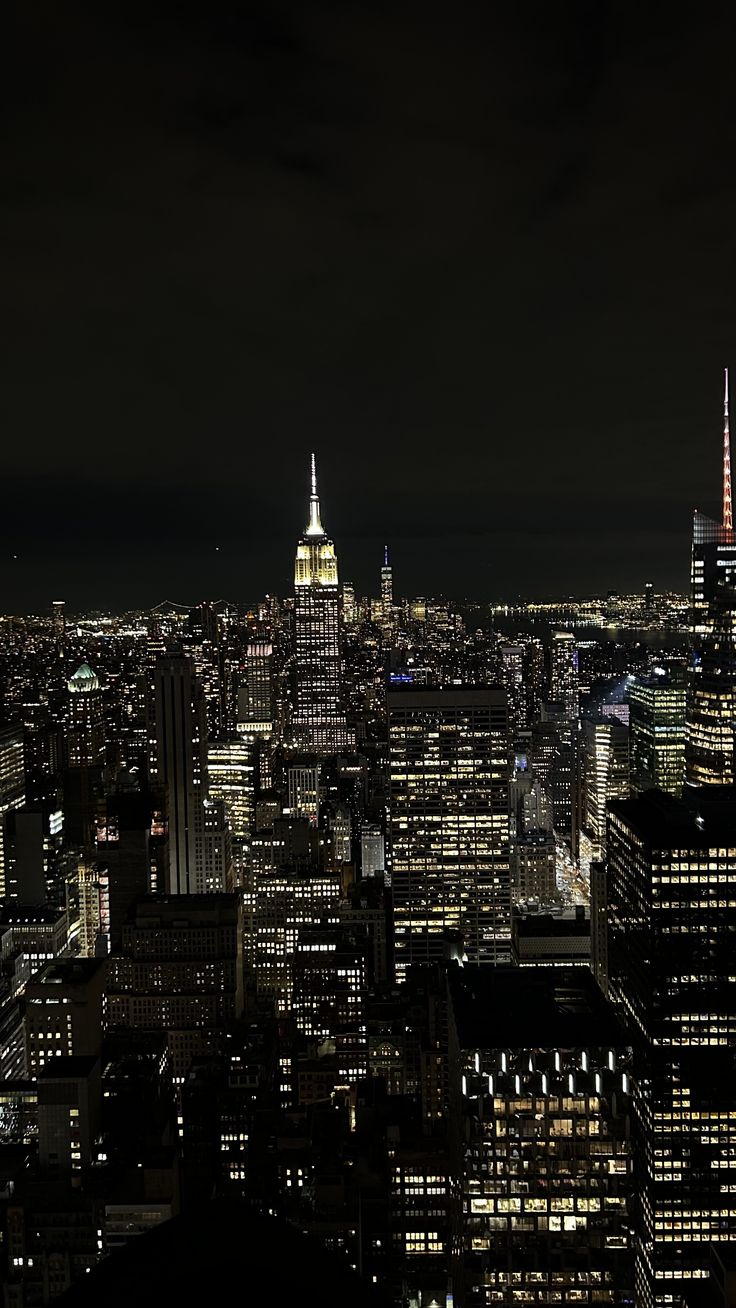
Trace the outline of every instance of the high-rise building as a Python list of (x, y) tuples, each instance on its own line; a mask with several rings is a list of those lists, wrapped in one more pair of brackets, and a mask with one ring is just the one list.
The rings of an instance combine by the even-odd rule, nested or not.
[(629, 1027), (634, 1048), (633, 1085), (636, 1130), (637, 1212), (635, 1251), (637, 1302), (642, 1308), (679, 1302), (693, 1282), (708, 1275), (710, 1242), (736, 1242), (736, 1085), (733, 1074), (733, 1049), (736, 1038), (736, 988), (732, 943), (736, 929), (736, 904), (732, 892), (736, 870), (736, 791), (711, 787), (687, 788), (681, 801), (657, 791), (610, 805), (607, 859), (608, 992)]
[(154, 681), (156, 736), (156, 783), (166, 788), (167, 797), (169, 866), (166, 889), (171, 894), (203, 893), (207, 890), (204, 841), (204, 801), (207, 791), (206, 719), (202, 692), (187, 656), (160, 657), (155, 664)]
[(57, 641), (63, 641), (66, 631), (65, 600), (55, 600), (52, 604), (52, 622)]
[(29, 982), (25, 991), (25, 1026), (27, 1069), (30, 1077), (36, 1077), (46, 1062), (57, 1056), (100, 1056), (106, 1017), (104, 990), (106, 961), (100, 958), (58, 958), (46, 963)]
[(339, 919), (340, 882), (335, 874), (302, 874), (286, 870), (256, 877), (254, 887), (246, 891), (244, 899), (246, 964), (254, 975), (258, 994), (274, 1001), (279, 1014), (287, 1013), (290, 1009), (294, 980), (294, 957), (301, 932), (317, 926), (337, 926)]
[(733, 526), (728, 399), (728, 373), (726, 369), (723, 442), (723, 497), (722, 520), (718, 522), (696, 511), (694, 516), (691, 567), (691, 627), (693, 650), (687, 716), (686, 781), (692, 786), (732, 784), (736, 778), (734, 762), (736, 707), (736, 539)]
[(239, 733), (227, 738), (209, 741), (207, 748), (209, 796), (211, 800), (220, 800), (223, 804), (232, 836), (234, 858), (237, 870), (243, 871), (255, 819), (256, 763), (256, 749), (253, 740), (246, 734)]
[(549, 653), (549, 677), (550, 699), (555, 703), (561, 705), (566, 717), (573, 721), (577, 719), (579, 711), (579, 689), (578, 654), (574, 635), (571, 631), (560, 630), (552, 632)]
[(584, 826), (592, 844), (594, 857), (599, 860), (605, 848), (606, 830), (606, 810), (609, 800), (629, 797), (629, 729), (617, 719), (601, 717), (583, 722), (583, 760)]
[(355, 590), (353, 584), (345, 581), (342, 585), (342, 616), (344, 625), (354, 625), (357, 616)]
[(288, 799), (289, 810), (292, 816), (305, 818), (313, 825), (317, 825), (319, 815), (320, 783), (320, 766), (315, 760), (305, 759), (288, 764), (287, 773)]
[(500, 647), (501, 673), (502, 680), (507, 692), (512, 728), (517, 731), (527, 724), (527, 708), (526, 689), (524, 683), (524, 649), (522, 645), (505, 644)]
[(510, 951), (510, 908), (508, 783), (510, 774), (507, 703), (503, 688), (391, 689), (388, 696), (390, 783), (391, 875), (394, 894), (397, 976), (402, 980), (409, 964), (442, 958), (448, 936), (462, 942), (462, 950), (472, 962), (496, 962), (508, 959)]
[(104, 760), (105, 741), (102, 692), (98, 677), (87, 663), (82, 663), (67, 683), (68, 697), (67, 758), (69, 768), (92, 768), (100, 766)]
[(8, 814), (24, 806), (25, 799), (24, 740), (22, 727), (5, 727), (0, 730), (0, 898), (4, 898), (10, 891), (10, 860)]
[(94, 840), (96, 799), (101, 787), (103, 765), (105, 760), (105, 739), (102, 692), (97, 674), (84, 662), (67, 682), (66, 763), (63, 773), (64, 838), (66, 843), (90, 850)]
[(586, 968), (528, 967), (509, 969), (458, 969), (452, 979), (452, 1013), (460, 1049), (466, 1128), (463, 1144), (463, 1188), (466, 1302), (479, 1305), (619, 1305), (632, 1301), (628, 1273), (631, 1148), (629, 1138), (630, 1053), (622, 1030)]
[(388, 546), (385, 545), (383, 565), (381, 569), (381, 613), (383, 625), (388, 625), (392, 622), (393, 599), (393, 579), (392, 570), (389, 560)]
[(180, 1086), (193, 1059), (222, 1052), (227, 1030), (241, 1014), (243, 1005), (243, 914), (236, 894), (147, 896), (136, 903), (123, 930), (121, 951), (109, 960), (108, 1001), (110, 1028), (166, 1033), (174, 1083)]
[(637, 794), (655, 788), (676, 796), (681, 795), (684, 779), (686, 732), (686, 686), (668, 677), (656, 675), (636, 678), (629, 685), (631, 789)]
[(250, 641), (247, 646), (245, 662), (245, 684), (240, 687), (238, 694), (238, 730), (248, 733), (263, 735), (269, 735), (273, 732), (274, 702), (272, 677), (273, 673), (273, 645), (268, 639)]
[(342, 671), (337, 558), (333, 542), (328, 538), (321, 523), (314, 455), (312, 467), (309, 521), (297, 548), (295, 571), (294, 637), (295, 642), (296, 704), (292, 722), (294, 739), (306, 750), (323, 754), (337, 753), (353, 743), (353, 734), (348, 727), (342, 708)]
[(544, 904), (552, 903), (557, 898), (556, 873), (556, 843), (552, 830), (530, 830), (516, 835), (511, 845), (511, 888), (513, 901), (535, 899)]

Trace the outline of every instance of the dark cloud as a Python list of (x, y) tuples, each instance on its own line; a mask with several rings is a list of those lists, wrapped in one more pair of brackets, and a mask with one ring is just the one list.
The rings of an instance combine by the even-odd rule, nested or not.
[(7, 607), (39, 607), (61, 588), (78, 602), (121, 604), (226, 589), (234, 599), (288, 586), (294, 537), (302, 524), (307, 451), (319, 450), (327, 523), (337, 538), (343, 573), (368, 586), (382, 540), (395, 540), (400, 590), (490, 596), (657, 584), (685, 586), (691, 502), (710, 510), (718, 498), (720, 372), (734, 337), (734, 95), (728, 55), (736, 26), (728, 8), (676, 18), (661, 6), (329, 3), (54, 5), (16, 3), (2, 59), (0, 215), (0, 399), (6, 510), (0, 530), (0, 578)]

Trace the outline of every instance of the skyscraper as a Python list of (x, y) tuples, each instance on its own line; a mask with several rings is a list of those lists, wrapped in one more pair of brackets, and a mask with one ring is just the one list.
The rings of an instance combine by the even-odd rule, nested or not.
[(584, 828), (592, 843), (594, 859), (600, 859), (605, 849), (606, 831), (606, 808), (609, 801), (629, 797), (629, 731), (625, 724), (615, 719), (602, 717), (596, 720), (586, 720), (583, 725)]
[(736, 904), (732, 891), (736, 869), (736, 795), (732, 789), (687, 788), (681, 801), (653, 790), (636, 799), (612, 802), (609, 810), (607, 895), (609, 995), (628, 1026), (634, 1048), (633, 1097), (637, 1138), (634, 1154), (639, 1201), (635, 1229), (637, 1304), (644, 1308), (678, 1302), (690, 1283), (707, 1275), (710, 1241), (736, 1241), (736, 1095), (733, 1073), (733, 1049), (736, 1038), (736, 989), (732, 943), (736, 926)]
[(384, 546), (384, 563), (381, 569), (381, 602), (382, 620), (384, 625), (389, 625), (392, 619), (393, 591), (392, 569), (389, 561), (388, 546)]
[(578, 717), (579, 703), (578, 653), (573, 632), (559, 630), (552, 633), (549, 655), (549, 678), (550, 698), (553, 702), (561, 705), (567, 718), (574, 721)]
[(19, 727), (6, 727), (0, 731), (0, 897), (4, 897), (9, 889), (8, 845), (7, 816), (11, 811), (21, 808), (25, 801), (25, 780), (23, 730)]
[(340, 642), (338, 571), (334, 544), (327, 536), (321, 523), (314, 454), (312, 455), (309, 521), (297, 547), (295, 570), (295, 599), (294, 622), (296, 682), (296, 705), (292, 722), (295, 741), (306, 750), (323, 754), (336, 753), (352, 744), (352, 737), (341, 707), (342, 669)]
[(509, 818), (508, 806), (509, 760), (507, 700), (503, 688), (474, 687), (437, 690), (421, 688), (388, 691), (392, 884), (394, 893), (397, 977), (403, 980), (408, 964), (441, 959), (448, 935), (462, 940), (462, 950), (472, 962), (502, 962), (510, 957)]
[(676, 796), (681, 794), (684, 778), (686, 726), (686, 687), (666, 676), (654, 675), (646, 678), (635, 678), (629, 687), (631, 784), (633, 790), (639, 794), (654, 787)]
[(241, 685), (238, 696), (238, 730), (249, 734), (270, 735), (273, 729), (274, 706), (272, 677), (273, 647), (270, 640), (260, 639), (248, 642), (245, 663), (245, 684)]
[(696, 511), (694, 517), (691, 568), (691, 628), (693, 643), (691, 681), (688, 700), (686, 766), (686, 781), (690, 785), (732, 784), (736, 776), (734, 768), (736, 661), (736, 538), (733, 528), (730, 445), (728, 373), (726, 369), (724, 401), (722, 519), (720, 523)]
[(166, 789), (168, 800), (169, 871), (166, 889), (172, 894), (201, 893), (207, 889), (205, 864), (204, 807), (207, 779), (206, 733), (205, 708), (201, 688), (193, 673), (191, 661), (182, 655), (157, 659), (154, 680), (156, 736), (156, 781)]
[(68, 754), (68, 763), (71, 768), (96, 767), (103, 763), (105, 746), (102, 694), (98, 677), (87, 663), (83, 663), (68, 681), (68, 728), (67, 732)]

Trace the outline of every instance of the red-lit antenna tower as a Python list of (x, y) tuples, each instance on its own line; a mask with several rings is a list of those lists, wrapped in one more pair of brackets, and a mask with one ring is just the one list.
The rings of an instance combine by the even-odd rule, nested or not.
[(729, 424), (729, 401), (728, 368), (725, 368), (725, 375), (723, 458), (723, 517), (722, 524), (725, 531), (733, 532), (733, 519), (731, 473), (730, 435)]

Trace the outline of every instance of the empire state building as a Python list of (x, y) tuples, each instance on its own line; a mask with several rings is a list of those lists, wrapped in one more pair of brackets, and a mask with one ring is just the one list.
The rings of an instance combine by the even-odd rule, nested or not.
[(298, 544), (295, 565), (295, 625), (296, 707), (292, 723), (295, 742), (308, 751), (321, 754), (337, 753), (355, 743), (341, 708), (342, 665), (340, 647), (338, 572), (334, 543), (328, 538), (322, 526), (316, 480), (315, 458), (312, 454), (311, 471), (311, 488), (308, 524)]

